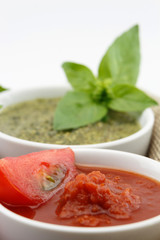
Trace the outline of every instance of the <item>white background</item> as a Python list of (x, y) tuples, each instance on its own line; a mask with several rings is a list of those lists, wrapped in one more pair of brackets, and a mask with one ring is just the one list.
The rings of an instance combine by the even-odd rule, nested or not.
[(64, 0), (0, 0), (0, 84), (11, 89), (40, 85), (64, 85), (68, 83), (60, 65), (65, 61), (73, 61), (84, 64), (91, 68), (96, 75), (99, 62), (104, 53), (115, 38), (135, 24), (139, 24), (140, 28), (141, 50), (141, 68), (138, 82), (138, 86), (148, 91), (160, 96), (160, 0)]

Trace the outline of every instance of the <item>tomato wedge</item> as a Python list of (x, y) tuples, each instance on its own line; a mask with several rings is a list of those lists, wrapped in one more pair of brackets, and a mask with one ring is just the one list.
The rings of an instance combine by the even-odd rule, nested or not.
[(0, 160), (0, 202), (12, 205), (26, 206), (27, 205), (32, 206), (36, 206), (43, 203), (47, 201), (69, 181), (78, 173), (74, 164), (74, 152), (69, 148), (64, 149), (48, 150), (32, 153), (17, 157), (7, 157)]

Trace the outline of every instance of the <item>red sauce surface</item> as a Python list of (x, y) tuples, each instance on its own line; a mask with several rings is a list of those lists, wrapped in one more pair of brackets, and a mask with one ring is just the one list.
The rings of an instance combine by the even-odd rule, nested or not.
[(37, 208), (23, 207), (7, 207), (11, 210), (21, 215), (35, 220), (63, 225), (90, 227), (109, 226), (126, 224), (143, 220), (156, 216), (160, 214), (160, 183), (146, 177), (132, 173), (118, 170), (101, 168), (100, 169), (85, 168), (79, 169), (79, 173), (75, 179), (66, 184), (65, 189), (59, 191), (47, 202)]

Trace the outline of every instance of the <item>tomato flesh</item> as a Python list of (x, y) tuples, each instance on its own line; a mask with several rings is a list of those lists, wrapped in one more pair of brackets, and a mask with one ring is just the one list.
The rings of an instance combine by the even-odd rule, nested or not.
[(47, 150), (29, 154), (17, 157), (10, 157), (4, 158), (0, 160), (0, 202), (5, 203), (11, 205), (16, 205), (23, 206), (28, 205), (33, 206), (41, 204), (47, 201), (69, 181), (77, 174), (77, 171), (74, 164), (74, 152), (69, 148), (64, 149)]
[(69, 182), (65, 185), (65, 189), (60, 201), (58, 207), (56, 211), (57, 215), (62, 219), (73, 218), (78, 225), (92, 226), (96, 226), (103, 223), (107, 224), (110, 223), (110, 217), (117, 219), (130, 219), (132, 212), (140, 208), (141, 201), (139, 196), (134, 194), (131, 187), (129, 185), (120, 183), (115, 180), (113, 181), (106, 178), (106, 176), (99, 171), (93, 171), (87, 175), (82, 173), (77, 175), (74, 180)]

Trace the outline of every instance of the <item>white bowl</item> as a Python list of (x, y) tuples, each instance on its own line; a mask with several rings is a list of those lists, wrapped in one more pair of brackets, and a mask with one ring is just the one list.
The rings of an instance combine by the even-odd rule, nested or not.
[[(63, 148), (68, 146), (74, 148), (85, 148), (87, 147), (92, 148), (111, 149), (130, 152), (139, 154), (146, 155), (150, 140), (152, 132), (154, 121), (154, 115), (151, 109), (147, 109), (140, 115), (139, 122), (142, 128), (138, 131), (130, 136), (114, 141), (96, 144), (80, 145), (61, 145), (55, 144), (39, 143), (31, 141), (24, 140), (10, 136), (1, 132), (0, 133), (0, 157), (11, 156), (17, 156), (29, 153), (30, 152), (38, 151), (48, 149)], [(24, 89), (20, 90), (16, 90), (4, 92), (0, 94), (0, 103), (3, 107), (2, 110), (7, 106), (20, 102), (29, 100), (37, 98), (46, 98), (63, 96), (69, 88), (63, 87), (39, 87), (41, 88)]]
[[(160, 215), (146, 220), (134, 223), (123, 225), (108, 227), (98, 227), (94, 228), (88, 227), (75, 227), (65, 226), (50, 224), (28, 219), (24, 217), (18, 215), (12, 212), (1, 205), (0, 206), (0, 239), (3, 240), (48, 240), (90, 240), (135, 240), (139, 240), (143, 239), (148, 240), (160, 240)], [(73, 151), (75, 152), (76, 163), (92, 165), (93, 166), (105, 166), (109, 168), (123, 169), (125, 170), (135, 172), (147, 176), (160, 182), (160, 163), (140, 155), (120, 151), (97, 149), (77, 149)]]

